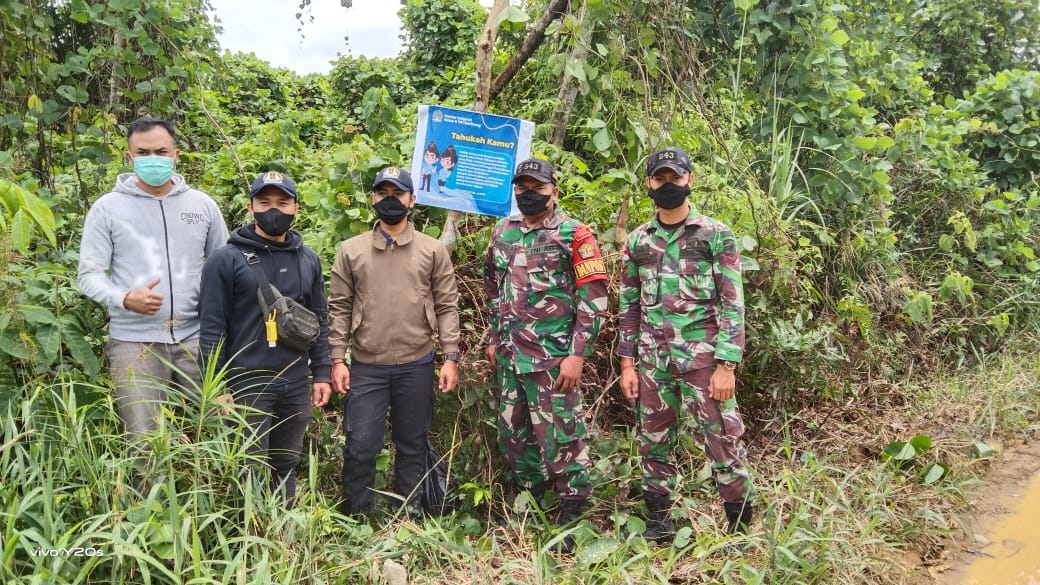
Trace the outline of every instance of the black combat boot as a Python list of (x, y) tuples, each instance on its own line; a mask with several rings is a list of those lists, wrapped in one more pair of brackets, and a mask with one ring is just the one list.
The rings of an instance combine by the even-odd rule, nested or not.
[(546, 491), (545, 485), (540, 485), (527, 489), (536, 506), (541, 510), (545, 510), (544, 498)]
[[(585, 500), (577, 499), (562, 499), (560, 507), (560, 513), (556, 524), (561, 528), (567, 528), (579, 520), (582, 514), (582, 506)], [(554, 545), (553, 550), (558, 553), (567, 554), (572, 553), (575, 547), (575, 541), (573, 535), (567, 534), (564, 538)]]
[(750, 524), (752, 520), (752, 505), (750, 501), (731, 503), (725, 501), (724, 506), (725, 512), (728, 522), (727, 534), (732, 534), (739, 533), (747, 535), (749, 531)]
[(675, 528), (670, 516), (671, 500), (669, 495), (650, 492), (644, 492), (644, 499), (648, 509), (648, 516), (643, 537), (648, 541), (660, 544), (667, 542), (674, 536)]

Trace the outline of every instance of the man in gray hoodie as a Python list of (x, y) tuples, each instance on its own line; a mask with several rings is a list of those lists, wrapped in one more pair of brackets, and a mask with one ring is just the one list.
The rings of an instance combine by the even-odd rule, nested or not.
[(217, 205), (207, 194), (189, 187), (182, 176), (173, 172), (179, 151), (171, 123), (148, 117), (135, 120), (128, 128), (128, 160), (135, 172), (119, 174), (114, 190), (100, 197), (87, 213), (81, 242), (78, 279), (80, 292), (107, 307), (110, 316), (108, 354), (118, 412), (132, 441), (155, 429), (159, 408), (164, 401), (180, 402), (179, 397), (165, 395), (173, 389), (195, 395), (200, 378), (196, 357), (200, 327), (198, 307), (203, 260), (225, 244), (229, 234)]

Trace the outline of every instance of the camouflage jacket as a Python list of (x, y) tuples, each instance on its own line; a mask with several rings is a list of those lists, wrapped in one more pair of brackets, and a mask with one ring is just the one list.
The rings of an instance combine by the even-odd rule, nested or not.
[(745, 341), (743, 296), (740, 258), (732, 231), (720, 222), (697, 212), (692, 207), (684, 224), (673, 230), (662, 227), (657, 216), (631, 233), (624, 249), (620, 296), (620, 341), (617, 353), (623, 357), (636, 358), (648, 367), (664, 369), (674, 366), (680, 373), (713, 365), (716, 360), (741, 361)]
[(607, 274), (594, 235), (588, 227), (568, 217), (558, 207), (539, 227), (527, 227), (520, 215), (501, 220), (494, 228), (486, 255), (484, 278), (490, 316), (490, 327), (485, 342), (496, 345), (499, 353), (509, 359), (518, 374), (553, 369), (567, 355), (591, 356), (607, 307)]

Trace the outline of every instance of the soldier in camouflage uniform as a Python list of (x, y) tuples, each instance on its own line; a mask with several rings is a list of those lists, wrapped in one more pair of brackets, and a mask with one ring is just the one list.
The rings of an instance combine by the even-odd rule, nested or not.
[(689, 157), (681, 149), (670, 147), (653, 152), (647, 166), (649, 194), (658, 209), (654, 218), (631, 233), (624, 250), (620, 297), (620, 325), (621, 389), (626, 398), (637, 399), (638, 437), (643, 473), (644, 494), (649, 513), (645, 538), (658, 542), (667, 541), (675, 530), (669, 516), (671, 495), (678, 483), (672, 452), (677, 442), (680, 410), (688, 410), (703, 434), (729, 524), (728, 532), (746, 532), (751, 519), (752, 487), (741, 437), (745, 429), (735, 401), (735, 370), (742, 357), (745, 338), (743, 299), (740, 260), (733, 231), (720, 222), (697, 212), (688, 201), (692, 179)]
[[(485, 283), (491, 320), (485, 350), (491, 363), (496, 365), (501, 389), (499, 400), (499, 442), (520, 488), (529, 490), (538, 501), (547, 487), (556, 490), (562, 502), (558, 524), (562, 526), (580, 517), (582, 504), (591, 491), (589, 476), (590, 460), (584, 439), (586, 430), (582, 415), (580, 381), (584, 358), (591, 355), (607, 308), (607, 274), (593, 232), (559, 210), (555, 171), (546, 160), (530, 159), (518, 164), (512, 184), (521, 215), (505, 218), (494, 227), (485, 262)], [(560, 551), (569, 552), (575, 543), (569, 535), (559, 545)]]

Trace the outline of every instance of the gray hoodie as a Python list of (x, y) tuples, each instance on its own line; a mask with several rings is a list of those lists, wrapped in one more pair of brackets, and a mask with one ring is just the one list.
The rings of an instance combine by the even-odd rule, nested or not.
[[(201, 271), (204, 259), (224, 245), (228, 238), (226, 225), (215, 202), (205, 193), (189, 188), (181, 175), (174, 174), (172, 191), (162, 196), (153, 196), (138, 188), (136, 174), (125, 173), (118, 176), (114, 190), (100, 197), (89, 210), (84, 225), (79, 258), (78, 283), (82, 293), (107, 307), (110, 315), (110, 337), (119, 341), (176, 343), (197, 335), (200, 329), (198, 310)], [(149, 316), (130, 311), (123, 306), (123, 300), (132, 289), (143, 287), (157, 279), (159, 283), (152, 289), (163, 295), (163, 305), (157, 313)]]

